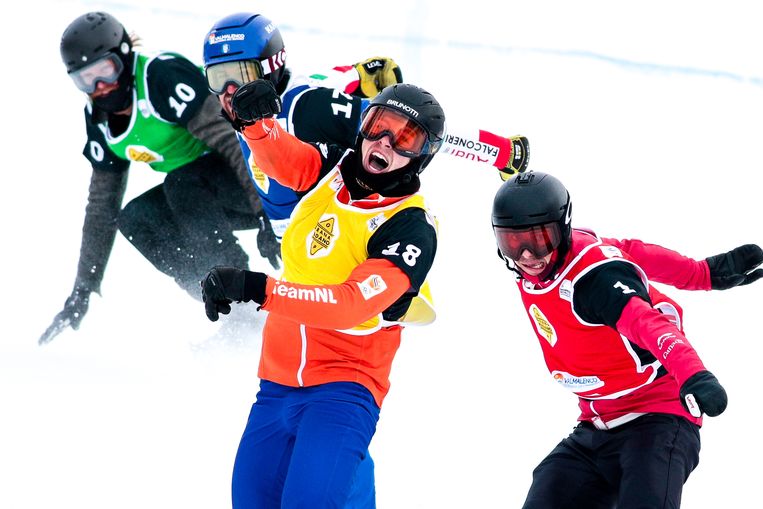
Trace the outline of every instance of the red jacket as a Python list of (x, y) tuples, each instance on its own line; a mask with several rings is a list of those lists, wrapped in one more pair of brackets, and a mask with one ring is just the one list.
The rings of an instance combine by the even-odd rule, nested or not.
[[(523, 280), (518, 281), (524, 305), (538, 337), (548, 369), (555, 380), (578, 396), (581, 413), (579, 420), (589, 421), (602, 429), (614, 427), (646, 413), (664, 413), (680, 415), (697, 424), (702, 424), (684, 409), (679, 399), (679, 388), (693, 373), (706, 369), (682, 332), (682, 310), (675, 302), (649, 285), (647, 274), (655, 273), (661, 281), (690, 289), (709, 288), (709, 274), (706, 263), (688, 259), (668, 250), (636, 241), (606, 242), (590, 232), (574, 229), (571, 250), (558, 278), (547, 287), (536, 287)], [(632, 293), (622, 311), (615, 329), (602, 323), (590, 323), (581, 317), (575, 308), (576, 299), (597, 299), (596, 295), (575, 295), (579, 281), (594, 269), (613, 262), (628, 263), (637, 271), (652, 303), (636, 296), (636, 290), (625, 288), (622, 293)], [(635, 251), (633, 259), (627, 249)]]

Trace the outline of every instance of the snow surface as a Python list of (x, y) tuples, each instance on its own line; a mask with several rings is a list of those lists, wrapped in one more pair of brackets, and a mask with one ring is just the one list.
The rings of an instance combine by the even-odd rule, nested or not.
[[(763, 165), (759, 152), (763, 121), (763, 37), (753, 2), (472, 1), (451, 8), (434, 1), (349, 2), (340, 0), (263, 2), (129, 1), (99, 2), (46, 0), (30, 3), (7, 2), (0, 9), (4, 23), (2, 94), (6, 137), (0, 204), (4, 271), (0, 301), (0, 508), (227, 507), (233, 455), (257, 389), (258, 329), (238, 342), (219, 338), (220, 323), (207, 322), (201, 307), (155, 270), (119, 235), (103, 284), (103, 298), (95, 297), (79, 332), (67, 331), (43, 348), (36, 340), (61, 308), (74, 280), (90, 170), (81, 153), (85, 140), (81, 110), (84, 99), (66, 76), (57, 51), (61, 33), (71, 20), (85, 11), (106, 9), (143, 37), (145, 48), (178, 50), (200, 64), (203, 38), (213, 21), (238, 10), (260, 10), (281, 26), (294, 70), (314, 71), (380, 54), (395, 56), (409, 82), (428, 88), (443, 103), (451, 126), (528, 135), (532, 145), (531, 168), (555, 173), (570, 189), (575, 205), (574, 223), (608, 236), (642, 238), (700, 258), (749, 242), (763, 243), (759, 204)], [(509, 274), (497, 259), (488, 216), (498, 181), (494, 171), (441, 157), (423, 174), (424, 190), (440, 221), (440, 249), (430, 277), (440, 316), (433, 326), (407, 330), (392, 372), (392, 384), (371, 449), (376, 465), (379, 508), (521, 507), (535, 465), (575, 425), (576, 399), (550, 380)], [(761, 442), (756, 428), (763, 420), (760, 392), (763, 283), (726, 292), (669, 292), (685, 306), (688, 337), (730, 394), (727, 413), (705, 421), (701, 462), (684, 487), (684, 508), (749, 507), (759, 504)], [(159, 183), (161, 176), (135, 164), (128, 189), (128, 199)], [(253, 235), (244, 233), (241, 241), (255, 254)], [(253, 267), (268, 271), (266, 261), (253, 256)]]

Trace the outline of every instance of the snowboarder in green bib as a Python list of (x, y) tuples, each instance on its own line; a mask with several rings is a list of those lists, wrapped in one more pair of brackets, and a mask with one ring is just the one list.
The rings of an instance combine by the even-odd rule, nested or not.
[[(100, 286), (118, 229), (156, 269), (173, 278), (181, 288), (200, 300), (199, 282), (213, 265), (248, 266), (248, 256), (238, 243), (233, 231), (258, 228), (258, 246), (263, 257), (273, 260), (279, 247), (248, 174), (234, 132), (220, 115), (218, 99), (209, 92), (204, 74), (200, 68), (179, 54), (166, 52), (149, 55), (136, 49), (136, 36), (129, 34), (117, 19), (104, 12), (90, 12), (75, 19), (64, 31), (60, 47), (63, 62), (75, 85), (89, 97), (85, 112), (87, 142), (83, 153), (93, 167), (77, 272), (74, 287), (62, 310), (39, 340), (45, 344), (68, 327), (77, 329), (88, 308), (91, 292), (100, 293)], [(122, 207), (129, 168), (133, 162), (147, 163), (151, 169), (166, 174), (162, 183), (140, 195)]]

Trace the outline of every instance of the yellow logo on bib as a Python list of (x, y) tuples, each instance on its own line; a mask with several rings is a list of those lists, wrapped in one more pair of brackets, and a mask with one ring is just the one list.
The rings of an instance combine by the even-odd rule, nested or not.
[(143, 146), (130, 145), (126, 149), (126, 154), (128, 159), (137, 162), (151, 163), (156, 162), (160, 162), (164, 160), (161, 155)]
[(529, 309), (533, 320), (536, 326), (538, 333), (544, 337), (552, 347), (556, 344), (557, 338), (554, 328), (536, 305), (532, 304)]
[(323, 249), (328, 249), (331, 243), (334, 232), (336, 217), (331, 217), (319, 221), (316, 226), (313, 232), (309, 250), (312, 257), (314, 255), (319, 251)]

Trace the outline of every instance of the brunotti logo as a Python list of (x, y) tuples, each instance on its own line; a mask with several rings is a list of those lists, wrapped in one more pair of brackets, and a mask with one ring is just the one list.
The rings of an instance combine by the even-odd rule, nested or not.
[(409, 106), (408, 105), (393, 99), (388, 99), (387, 102), (388, 105), (391, 105), (404, 111), (410, 114), (416, 119), (419, 115), (418, 111)]

